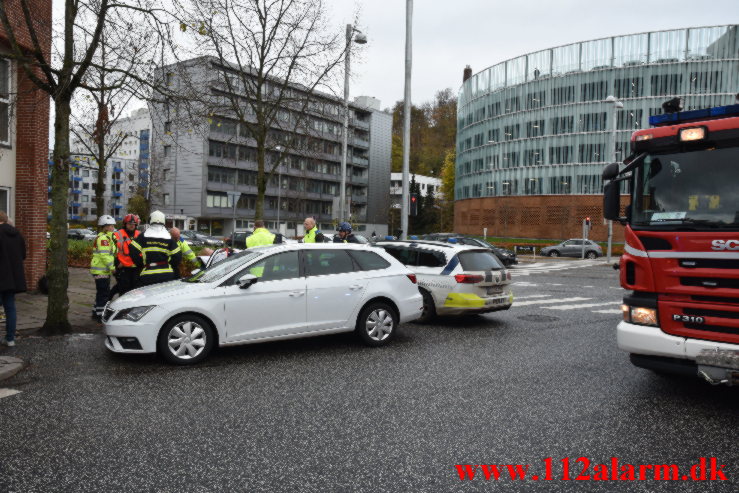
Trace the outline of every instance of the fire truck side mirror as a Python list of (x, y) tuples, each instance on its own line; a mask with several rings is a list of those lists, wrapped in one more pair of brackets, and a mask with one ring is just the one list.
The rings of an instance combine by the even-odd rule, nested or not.
[(620, 182), (615, 182), (611, 181), (604, 186), (604, 194), (603, 211), (605, 219), (609, 220), (620, 221), (620, 193), (619, 186)]
[(619, 167), (618, 163), (611, 163), (604, 168), (602, 174), (602, 178), (604, 182), (607, 181), (612, 180), (618, 176), (619, 172)]

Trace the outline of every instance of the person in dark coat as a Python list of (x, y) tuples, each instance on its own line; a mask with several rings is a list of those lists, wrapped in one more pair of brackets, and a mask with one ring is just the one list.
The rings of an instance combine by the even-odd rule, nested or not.
[(26, 257), (25, 241), (20, 233), (11, 223), (6, 212), (0, 210), (0, 294), (6, 317), (6, 338), (1, 342), (8, 346), (15, 346), (16, 317), (15, 294), (27, 291), (23, 263)]

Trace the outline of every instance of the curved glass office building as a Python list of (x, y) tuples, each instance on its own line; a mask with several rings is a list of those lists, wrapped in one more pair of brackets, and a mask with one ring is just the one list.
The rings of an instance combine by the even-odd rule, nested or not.
[(733, 103), (739, 88), (739, 42), (736, 24), (634, 34), (599, 39), (550, 48), (499, 63), (466, 78), (459, 92), (455, 204), (455, 229), (459, 232), (481, 234), (485, 227), (490, 235), (556, 238), (580, 235), (580, 223), (585, 216), (592, 216), (597, 227), (593, 231), (595, 237), (603, 237), (601, 202), (601, 171), (605, 164), (628, 157), (631, 131), (648, 126), (648, 116), (662, 113), (661, 103), (676, 96), (683, 97), (685, 110)]

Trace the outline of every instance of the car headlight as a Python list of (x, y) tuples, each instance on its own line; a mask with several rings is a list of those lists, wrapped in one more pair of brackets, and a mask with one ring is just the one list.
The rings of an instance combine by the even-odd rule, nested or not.
[(114, 320), (128, 320), (136, 322), (138, 321), (145, 315), (155, 307), (154, 305), (148, 306), (135, 307), (124, 309), (120, 311), (115, 315)]
[(653, 308), (637, 307), (633, 307), (626, 305), (622, 305), (622, 312), (624, 321), (635, 324), (651, 326), (658, 326), (657, 310)]

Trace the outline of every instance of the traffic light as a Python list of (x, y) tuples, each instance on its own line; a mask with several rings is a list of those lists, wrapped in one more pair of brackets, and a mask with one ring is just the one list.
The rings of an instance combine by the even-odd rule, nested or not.
[(590, 217), (586, 217), (585, 220), (585, 224), (589, 231), (592, 227)]
[(417, 216), (418, 212), (418, 194), (410, 194), (410, 211), (409, 215), (412, 216)]

